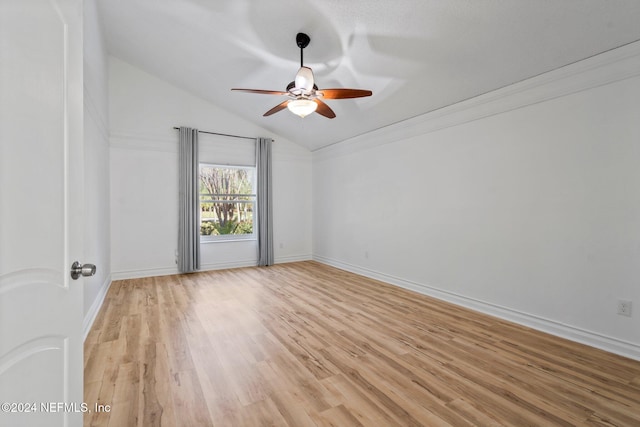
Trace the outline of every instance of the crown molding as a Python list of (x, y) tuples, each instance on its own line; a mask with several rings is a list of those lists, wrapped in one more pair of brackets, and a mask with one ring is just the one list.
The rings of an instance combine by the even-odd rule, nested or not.
[(425, 114), (384, 127), (314, 151), (314, 161), (326, 159), (355, 152), (433, 132), (532, 105), (634, 77), (640, 76), (640, 40), (525, 80)]

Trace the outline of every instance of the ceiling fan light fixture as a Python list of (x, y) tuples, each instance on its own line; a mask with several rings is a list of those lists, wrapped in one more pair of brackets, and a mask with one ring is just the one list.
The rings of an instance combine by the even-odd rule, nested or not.
[(317, 107), (318, 107), (317, 103), (311, 100), (302, 98), (303, 99), (296, 99), (288, 102), (287, 107), (291, 112), (303, 118), (308, 115), (316, 111)]

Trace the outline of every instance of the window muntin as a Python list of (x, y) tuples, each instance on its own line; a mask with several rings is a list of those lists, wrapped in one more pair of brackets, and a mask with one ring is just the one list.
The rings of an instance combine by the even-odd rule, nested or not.
[(200, 229), (201, 241), (238, 240), (254, 239), (256, 226), (255, 218), (256, 208), (255, 180), (256, 174), (255, 167), (248, 167), (206, 164), (200, 164)]

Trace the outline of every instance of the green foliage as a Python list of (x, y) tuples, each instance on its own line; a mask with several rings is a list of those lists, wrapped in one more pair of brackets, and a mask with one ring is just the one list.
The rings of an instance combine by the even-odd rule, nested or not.
[(228, 220), (225, 224), (216, 223), (216, 229), (220, 235), (237, 234), (235, 231), (236, 231), (238, 225), (236, 221), (232, 220)]
[(202, 221), (200, 229), (200, 234), (205, 236), (216, 235), (227, 235), (231, 234), (236, 235), (249, 234), (253, 234), (253, 225), (251, 221), (246, 221), (238, 222), (234, 220), (230, 220), (223, 224), (212, 221)]
[(244, 221), (239, 223), (236, 229), (234, 234), (252, 234), (253, 232), (253, 225), (251, 221)]
[(209, 236), (210, 235), (218, 235), (219, 233), (214, 222), (210, 221), (204, 221), (201, 223), (201, 227), (200, 234), (203, 235)]

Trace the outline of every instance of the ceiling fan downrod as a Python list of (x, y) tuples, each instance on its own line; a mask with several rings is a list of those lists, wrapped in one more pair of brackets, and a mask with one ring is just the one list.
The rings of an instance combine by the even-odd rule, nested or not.
[(300, 66), (303, 67), (303, 51), (305, 47), (307, 47), (310, 41), (310, 38), (307, 34), (303, 33), (298, 33), (296, 36), (296, 43), (297, 45), (300, 49)]

